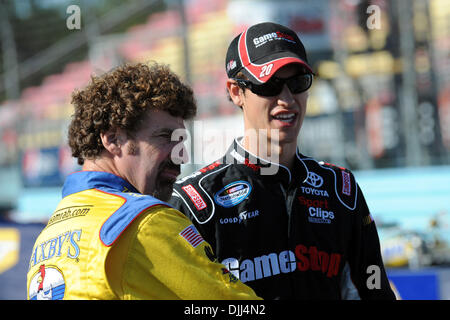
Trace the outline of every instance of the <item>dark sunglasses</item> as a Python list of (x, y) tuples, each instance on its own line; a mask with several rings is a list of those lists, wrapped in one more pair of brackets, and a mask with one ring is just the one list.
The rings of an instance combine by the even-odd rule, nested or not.
[(287, 85), (292, 94), (296, 94), (301, 93), (309, 89), (312, 84), (313, 76), (310, 72), (306, 74), (299, 74), (289, 78), (285, 79), (278, 78), (273, 76), (266, 82), (262, 84), (255, 84), (247, 80), (235, 78), (233, 78), (241, 88), (247, 88), (257, 95), (264, 96), (275, 96), (279, 95), (282, 91), (285, 84)]

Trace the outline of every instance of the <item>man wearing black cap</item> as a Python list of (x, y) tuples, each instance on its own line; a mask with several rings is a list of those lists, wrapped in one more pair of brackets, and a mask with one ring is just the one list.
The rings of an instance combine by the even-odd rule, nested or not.
[(281, 25), (272, 23), (261, 23), (252, 26), (236, 37), (229, 46), (226, 58), (227, 87), (230, 98), (243, 112), (245, 133), (243, 137), (237, 138), (222, 159), (175, 183), (171, 203), (190, 218), (214, 249), (218, 259), (237, 277), (254, 289), (257, 294), (266, 299), (395, 299), (383, 266), (376, 227), (360, 189), (349, 170), (314, 160), (299, 153), (297, 146), (297, 138), (306, 113), (308, 91), (313, 81), (313, 72), (308, 63), (304, 47), (295, 32)]

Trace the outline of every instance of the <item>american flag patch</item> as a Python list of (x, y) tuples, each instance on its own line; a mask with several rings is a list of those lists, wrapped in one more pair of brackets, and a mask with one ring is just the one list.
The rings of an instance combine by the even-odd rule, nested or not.
[(201, 243), (204, 241), (204, 240), (197, 230), (194, 226), (195, 225), (190, 225), (178, 234), (181, 236), (192, 246), (195, 248)]

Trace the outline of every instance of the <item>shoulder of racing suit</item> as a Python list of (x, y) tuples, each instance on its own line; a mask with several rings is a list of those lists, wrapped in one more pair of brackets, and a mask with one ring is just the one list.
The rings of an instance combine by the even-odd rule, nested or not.
[(307, 167), (308, 173), (307, 179), (305, 181), (306, 184), (319, 189), (319, 188), (326, 189), (330, 196), (334, 197), (346, 208), (351, 211), (355, 210), (356, 208), (358, 193), (358, 186), (355, 178), (353, 174), (349, 169), (307, 157), (301, 156), (301, 159)]
[[(184, 212), (193, 218), (200, 224), (204, 224), (211, 220), (215, 213), (216, 209), (216, 205), (214, 201), (214, 192), (224, 187), (222, 181), (230, 179), (223, 179), (228, 176), (233, 168), (234, 164), (225, 164), (217, 161), (177, 181), (174, 185), (171, 203), (178, 202), (185, 207), (190, 212)], [(315, 190), (325, 190), (331, 197), (335, 198), (346, 208), (351, 211), (356, 210), (357, 196), (357, 185), (354, 176), (350, 170), (329, 163), (321, 162), (309, 157), (299, 156), (299, 159), (305, 164), (308, 174), (304, 184), (304, 188), (311, 188)], [(243, 179), (239, 175), (236, 179)], [(233, 175), (237, 172), (233, 170)]]
[(173, 191), (171, 203), (174, 201), (180, 201), (190, 212), (183, 212), (189, 215), (193, 218), (200, 224), (207, 223), (214, 215), (216, 209), (213, 197), (210, 191), (211, 187), (211, 182), (220, 181), (220, 176), (224, 176), (226, 174), (227, 170), (232, 164), (224, 164), (218, 161), (217, 161), (205, 167), (204, 167), (181, 179), (176, 181), (173, 187)]
[(106, 219), (101, 228), (99, 235), (102, 242), (105, 246), (111, 246), (139, 215), (151, 208), (158, 205), (169, 207), (172, 207), (170, 205), (162, 201), (151, 196), (130, 192), (119, 192), (115, 190), (110, 190), (101, 188), (97, 188), (97, 190), (110, 195), (113, 196), (119, 197), (125, 200), (123, 204)]
[(154, 206), (159, 205), (170, 207), (170, 205), (162, 201), (151, 196), (139, 193), (132, 185), (122, 178), (109, 172), (99, 171), (86, 171), (75, 172), (67, 176), (62, 192), (63, 199), (61, 205), (76, 205), (80, 202), (87, 202), (91, 203), (98, 213), (96, 215), (104, 221), (99, 232), (100, 239), (105, 246), (111, 246), (129, 225), (142, 213)]

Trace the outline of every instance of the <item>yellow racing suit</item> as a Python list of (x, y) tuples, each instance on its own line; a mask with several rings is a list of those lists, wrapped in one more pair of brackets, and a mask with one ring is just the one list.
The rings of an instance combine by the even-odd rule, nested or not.
[(64, 184), (61, 201), (49, 220), (47, 225), (38, 237), (32, 251), (27, 278), (28, 299), (245, 299), (259, 299), (252, 289), (242, 283), (222, 265), (218, 263), (210, 246), (186, 217), (166, 203), (150, 196), (140, 194), (131, 184), (119, 177), (107, 172), (81, 171), (69, 175)]

